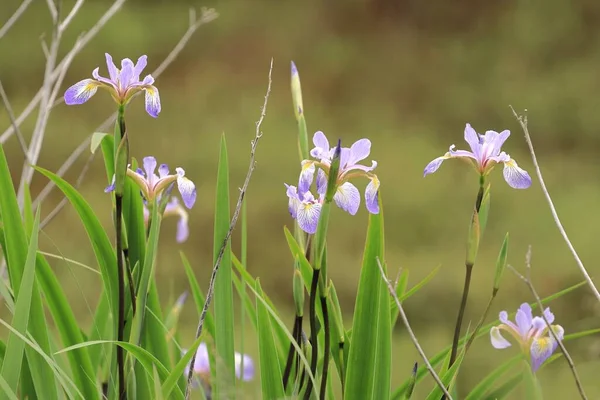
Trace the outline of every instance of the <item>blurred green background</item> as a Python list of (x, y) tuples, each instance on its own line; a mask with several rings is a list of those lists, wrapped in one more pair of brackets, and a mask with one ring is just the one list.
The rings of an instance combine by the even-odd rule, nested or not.
[[(248, 167), (249, 150), (265, 92), (270, 58), (274, 57), (273, 86), (257, 156), (257, 166), (248, 193), (249, 267), (281, 310), (291, 311), (292, 262), (283, 234), (283, 226), (292, 227), (283, 183), (295, 183), (299, 172), (295, 123), (289, 87), (290, 60), (294, 60), (300, 70), (309, 135), (318, 129), (348, 145), (361, 137), (370, 137), (386, 215), (387, 260), (392, 276), (398, 268), (409, 269), (411, 286), (441, 263), (443, 269), (429, 285), (405, 303), (408, 316), (427, 353), (432, 355), (450, 343), (464, 276), (465, 241), (470, 214), (477, 190), (477, 176), (459, 161), (447, 161), (435, 175), (422, 178), (423, 167), (454, 143), (462, 149), (464, 124), (469, 121), (477, 131), (510, 129), (512, 134), (504, 149), (534, 176), (525, 141), (508, 105), (529, 110), (530, 129), (545, 179), (568, 233), (593, 276), (600, 271), (597, 260), (600, 215), (596, 210), (600, 194), (598, 158), (600, 119), (600, 3), (593, 0), (543, 2), (522, 0), (500, 2), (359, 0), (343, 2), (197, 1), (129, 1), (72, 63), (63, 88), (88, 76), (97, 65), (105, 76), (104, 51), (118, 60), (148, 54), (150, 72), (161, 62), (188, 27), (188, 7), (215, 7), (221, 17), (199, 29), (175, 61), (157, 81), (164, 109), (157, 120), (148, 117), (139, 98), (130, 106), (127, 119), (133, 157), (156, 156), (160, 162), (183, 167), (198, 187), (198, 200), (190, 215), (191, 237), (182, 245), (175, 243), (175, 220), (165, 221), (156, 273), (165, 306), (188, 287), (178, 252), (186, 252), (202, 285), (207, 287), (212, 261), (212, 232), (217, 153), (221, 133), (226, 135), (231, 166), (231, 193), (236, 197)], [(533, 281), (543, 297), (583, 279), (556, 228), (536, 178), (530, 190), (516, 191), (505, 185), (499, 166), (492, 176), (492, 209), (476, 267), (466, 316), (473, 326), (480, 317), (491, 291), (496, 256), (506, 231), (510, 232), (509, 263), (522, 270), (528, 244), (533, 246)], [(0, 43), (0, 78), (17, 113), (21, 111), (42, 82), (45, 62), (39, 39), (50, 35), (51, 22), (45, 3), (38, 0)], [(355, 217), (336, 209), (331, 219), (329, 239), (330, 271), (350, 326), (368, 215), (363, 206)], [(39, 164), (53, 171), (114, 109), (104, 92), (78, 108), (58, 105), (51, 115)], [(95, 266), (92, 250), (76, 214), (68, 205), (47, 228), (41, 238), (44, 249)], [(99, 276), (61, 261), (53, 262), (81, 321), (88, 325), (100, 286)], [(597, 327), (600, 309), (585, 287), (553, 303), (551, 308), (567, 333)], [(496, 351), (486, 338), (476, 342), (464, 365), (459, 384), (463, 393), (518, 349)], [(598, 380), (600, 342), (597, 336), (568, 344), (591, 399), (600, 397)], [(106, 183), (102, 161), (95, 159), (81, 190), (110, 229), (110, 198), (102, 190)], [(565, 362), (558, 362), (539, 373), (548, 399), (576, 397), (576, 389)], [(408, 377), (417, 355), (400, 323), (394, 332), (394, 386)], [(112, 2), (91, 0), (84, 5), (64, 38), (60, 54), (65, 55), (79, 33), (90, 28)], [(514, 310), (523, 302), (532, 300), (526, 286), (507, 270), (491, 318), (501, 309)], [(183, 344), (190, 344), (197, 321), (197, 310), (188, 302), (180, 319)], [(15, 179), (19, 178), (23, 155), (14, 136), (6, 145)], [(21, 1), (2, 0), (0, 21), (6, 21)], [(56, 191), (42, 206), (46, 214), (62, 199)], [(245, 350), (257, 357), (252, 331), (246, 332)], [(74, 182), (88, 155), (83, 156), (66, 177)], [(32, 133), (36, 112), (20, 128), (27, 139)], [(33, 178), (33, 196), (47, 183), (42, 176)], [(0, 107), (0, 131), (10, 124), (4, 106)], [(417, 387), (416, 398), (424, 397), (430, 386)], [(254, 384), (245, 393), (249, 399), (260, 385)], [(234, 249), (239, 247), (239, 236), (233, 235)], [(75, 1), (64, 1), (65, 10)], [(283, 318), (292, 323), (292, 313)]]

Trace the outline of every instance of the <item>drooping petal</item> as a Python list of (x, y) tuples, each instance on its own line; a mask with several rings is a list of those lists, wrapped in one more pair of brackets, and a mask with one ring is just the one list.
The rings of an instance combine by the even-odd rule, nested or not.
[(193, 368), (195, 374), (205, 374), (210, 373), (210, 368), (208, 351), (206, 343), (202, 342), (199, 346), (196, 353), (196, 357)]
[(156, 119), (161, 111), (161, 106), (159, 92), (155, 86), (149, 85), (144, 87), (145, 93), (145, 108), (148, 114)]
[(552, 354), (556, 348), (557, 344), (555, 340), (551, 337), (542, 337), (540, 338), (536, 338), (532, 341), (530, 350), (531, 360), (531, 365), (533, 372), (537, 371), (544, 361), (548, 359)]
[(303, 160), (302, 163), (301, 171), (298, 184), (298, 192), (301, 197), (309, 190), (312, 183), (315, 171), (315, 166), (313, 161), (309, 160)]
[(515, 318), (517, 327), (519, 332), (522, 337), (525, 337), (532, 325), (533, 316), (532, 315), (532, 310), (528, 303), (523, 303), (520, 307), (516, 314)]
[(504, 178), (508, 185), (516, 189), (525, 189), (531, 186), (532, 181), (530, 176), (525, 170), (521, 169), (513, 159), (511, 159), (504, 163), (504, 167), (503, 172)]
[[(254, 378), (255, 370), (253, 361), (249, 355), (243, 354), (243, 355), (237, 352), (236, 351), (234, 355), (235, 371), (236, 377), (245, 381), (250, 381)], [(243, 371), (242, 368), (242, 359), (243, 361)]]
[(443, 161), (451, 157), (448, 153), (446, 155), (439, 157), (433, 160), (425, 167), (423, 175), (424, 177), (437, 171), (441, 165)]
[(159, 178), (161, 179), (169, 175), (169, 169), (167, 164), (161, 164), (158, 169), (159, 174)]
[(189, 232), (188, 223), (187, 213), (182, 209), (183, 213), (180, 216), (177, 226), (176, 236), (176, 240), (178, 243), (182, 243), (186, 241), (189, 236)]
[(195, 202), (196, 198), (196, 189), (194, 183), (190, 180), (185, 177), (185, 172), (183, 169), (178, 167), (176, 170), (178, 176), (177, 181), (178, 188), (185, 206), (189, 209), (191, 209)]
[(142, 71), (144, 70), (147, 64), (147, 57), (146, 55), (142, 55), (142, 56), (138, 58), (136, 65), (135, 63), (132, 79), (132, 83), (134, 82), (138, 82)]
[(468, 122), (465, 127), (464, 136), (465, 141), (468, 143), (476, 159), (480, 159), (480, 149), (481, 151), (480, 137)]
[[(297, 212), (297, 219), (299, 227), (304, 231), (310, 234), (314, 234), (316, 232), (321, 210), (322, 204), (313, 201), (315, 200), (309, 201), (312, 196), (310, 193), (305, 193), (305, 201), (302, 201), (299, 206)], [(308, 194), (310, 197), (307, 202), (306, 198)]]
[(115, 85), (118, 82), (119, 78), (119, 71), (114, 63), (111, 55), (105, 52), (105, 56), (110, 79)]
[(520, 332), (518, 327), (511, 321), (508, 318), (508, 313), (505, 311), (501, 311), (499, 314), (499, 318), (500, 322), (512, 329), (519, 336), (520, 336)]
[(288, 208), (290, 215), (296, 220), (298, 207), (299, 207), (301, 202), (298, 196), (297, 189), (295, 186), (284, 184), (286, 187), (286, 194), (289, 200), (288, 203)]
[(317, 172), (316, 184), (317, 186), (317, 193), (324, 196), (326, 193), (328, 181), (327, 175), (325, 173), (321, 168)]
[(328, 140), (322, 131), (316, 131), (313, 137), (313, 142), (315, 146), (310, 152), (310, 155), (315, 158), (322, 160), (323, 159), (329, 159), (330, 157), (329, 152), (330, 154), (330, 149)]
[(367, 186), (365, 192), (365, 204), (368, 211), (373, 214), (379, 214), (379, 206), (378, 193), (380, 182), (377, 177), (378, 176), (373, 175), (370, 182)]
[(346, 182), (338, 187), (334, 196), (334, 200), (338, 207), (354, 216), (358, 210), (360, 203), (360, 194), (357, 188), (350, 182)]
[(65, 104), (70, 105), (75, 105), (82, 104), (86, 102), (95, 94), (100, 83), (92, 79), (85, 79), (75, 84), (67, 89), (64, 95)]
[(511, 343), (503, 337), (499, 328), (497, 327), (492, 327), (490, 331), (490, 337), (492, 346), (497, 349), (503, 349), (511, 346)]
[(348, 167), (355, 164), (360, 161), (363, 160), (369, 156), (371, 147), (371, 140), (363, 138), (357, 141), (351, 146), (350, 151), (350, 156), (347, 162)]

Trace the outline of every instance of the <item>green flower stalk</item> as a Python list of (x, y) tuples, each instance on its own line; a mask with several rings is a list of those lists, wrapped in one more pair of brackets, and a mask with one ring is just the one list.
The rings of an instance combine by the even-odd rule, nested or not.
[(295, 116), (298, 123), (298, 145), (300, 157), (301, 160), (305, 160), (309, 158), (308, 142), (307, 129), (304, 114), (301, 85), (298, 71), (294, 62), (292, 60), (291, 65), (291, 90)]

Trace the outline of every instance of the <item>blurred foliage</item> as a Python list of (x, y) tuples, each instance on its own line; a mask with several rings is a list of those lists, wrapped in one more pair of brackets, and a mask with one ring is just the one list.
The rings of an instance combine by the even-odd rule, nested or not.
[[(597, 258), (600, 214), (595, 211), (600, 195), (598, 159), (599, 133), (600, 3), (592, 0), (547, 3), (525, 0), (503, 2), (358, 0), (345, 2), (191, 1), (176, 2), (131, 0), (75, 59), (65, 79), (64, 87), (88, 76), (97, 65), (105, 75), (104, 51), (118, 59), (148, 54), (150, 71), (161, 62), (188, 27), (188, 7), (215, 7), (221, 17), (198, 30), (179, 57), (157, 81), (164, 109), (156, 121), (149, 119), (138, 100), (129, 107), (128, 118), (132, 155), (139, 159), (151, 154), (172, 167), (181, 166), (198, 187), (198, 201), (190, 216), (191, 238), (182, 246), (175, 243), (175, 221), (165, 221), (157, 269), (164, 301), (186, 289), (186, 278), (177, 253), (182, 249), (192, 262), (201, 283), (207, 284), (211, 266), (213, 212), (219, 135), (224, 132), (228, 139), (233, 194), (242, 183), (247, 167), (251, 139), (263, 99), (270, 57), (275, 59), (273, 90), (257, 155), (258, 164), (248, 194), (249, 270), (262, 281), (265, 291), (279, 303), (293, 307), (291, 292), (293, 264), (285, 246), (282, 225), (291, 226), (283, 182), (294, 183), (299, 173), (295, 123), (289, 90), (289, 63), (292, 58), (300, 69), (309, 133), (321, 129), (330, 137), (338, 136), (347, 145), (364, 136), (373, 140), (371, 157), (377, 161), (386, 213), (387, 260), (391, 276), (398, 267), (409, 269), (414, 283), (442, 263), (441, 273), (405, 306), (423, 345), (432, 353), (449, 343), (464, 274), (465, 244), (469, 219), (478, 184), (476, 175), (459, 162), (448, 161), (435, 175), (422, 179), (423, 167), (454, 143), (462, 149), (464, 124), (469, 121), (477, 131), (509, 129), (513, 132), (504, 149), (531, 174), (535, 174), (520, 129), (507, 105), (529, 110), (530, 129), (545, 179), (566, 228), (592, 275), (599, 275)], [(533, 278), (541, 295), (547, 295), (582, 279), (556, 228), (537, 182), (527, 191), (512, 190), (502, 181), (500, 166), (492, 175), (491, 214), (475, 268), (467, 319), (476, 323), (491, 291), (496, 256), (506, 231), (510, 231), (509, 264), (522, 269), (527, 245), (533, 245)], [(50, 36), (51, 21), (44, 2), (38, 0), (0, 43), (0, 77), (15, 110), (21, 111), (42, 82), (45, 61), (40, 42)], [(342, 306), (349, 313), (354, 304), (367, 218), (363, 207), (354, 218), (336, 209), (330, 223), (330, 277), (334, 280)], [(108, 96), (98, 96), (80, 107), (56, 106), (50, 119), (40, 165), (55, 171), (73, 149), (113, 111)], [(47, 250), (88, 264), (95, 260), (74, 211), (67, 207), (42, 233), (39, 241)], [(91, 318), (87, 302), (96, 302), (98, 277), (59, 260), (55, 264), (82, 320)], [(551, 306), (567, 333), (591, 327), (600, 311), (584, 289)], [(460, 385), (470, 386), (512, 353), (494, 351), (484, 339), (468, 357)], [(600, 353), (598, 338), (581, 341), (571, 348), (591, 398), (600, 397), (600, 388), (594, 386)], [(102, 162), (95, 159), (81, 190), (109, 227), (111, 223)], [(88, 30), (112, 2), (104, 1), (86, 2), (65, 37), (60, 52), (64, 56), (80, 32)], [(526, 286), (507, 272), (494, 310), (513, 309), (530, 298)], [(556, 363), (540, 375), (546, 393), (572, 394), (576, 391), (564, 363)], [(408, 375), (417, 356), (399, 325), (393, 359), (396, 382)], [(14, 137), (6, 146), (14, 173), (17, 178), (24, 158)], [(191, 306), (181, 316), (185, 338), (191, 338), (197, 317)], [(6, 21), (20, 1), (3, 0), (0, 21)], [(36, 112), (21, 126), (25, 138), (31, 136)], [(44, 215), (61, 200), (56, 192), (43, 206)], [(36, 175), (31, 193), (35, 196), (47, 181)], [(66, 176), (73, 183), (86, 156)], [(6, 111), (0, 107), (0, 127), (10, 126)], [(234, 234), (233, 248), (239, 248), (239, 238)], [(74, 3), (64, 0), (65, 10)]]

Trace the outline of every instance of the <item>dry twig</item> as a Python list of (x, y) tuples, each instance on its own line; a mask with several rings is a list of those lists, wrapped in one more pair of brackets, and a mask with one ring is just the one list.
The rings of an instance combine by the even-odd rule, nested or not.
[[(236, 224), (251, 177), (256, 165), (255, 159), (255, 155), (258, 143), (263, 134), (260, 129), (266, 113), (268, 100), (271, 90), (272, 79), (273, 59), (271, 59), (268, 77), (268, 85), (259, 119), (256, 123), (256, 130), (254, 139), (251, 142), (251, 149), (249, 166), (245, 180), (241, 189), (233, 216), (227, 233), (220, 248), (211, 276), (205, 302), (200, 317), (195, 337), (196, 339), (201, 336), (204, 323), (214, 292), (214, 285), (219, 267), (226, 248)], [(190, 368), (188, 373), (185, 399), (189, 399), (193, 374), (193, 368)], [(197, 353), (193, 355), (190, 365), (194, 365)]]
[(555, 223), (574, 258), (589, 287), (592, 291), (598, 301), (600, 302), (600, 293), (594, 284), (587, 270), (579, 257), (566, 232), (559, 218), (555, 207), (545, 184), (535, 153), (534, 149), (528, 129), (527, 115), (519, 116), (511, 105), (510, 107), (515, 117), (520, 124), (524, 134), (541, 187), (549, 206)]
[(515, 268), (510, 265), (508, 265), (512, 272), (526, 284), (534, 298), (541, 312), (541, 315), (548, 328), (548, 330), (560, 348), (562, 353), (567, 361), (578, 389), (580, 395), (583, 400), (587, 400), (587, 398), (573, 361), (562, 341), (557, 336), (546, 317), (543, 311), (544, 309), (542, 302), (531, 280), (531, 246), (529, 246), (526, 256), (526, 276), (519, 273)]
[(14, 24), (22, 15), (28, 7), (32, 2), (34, 0), (24, 0), (22, 4), (18, 8), (15, 12), (0, 29), (0, 39), (11, 29)]

